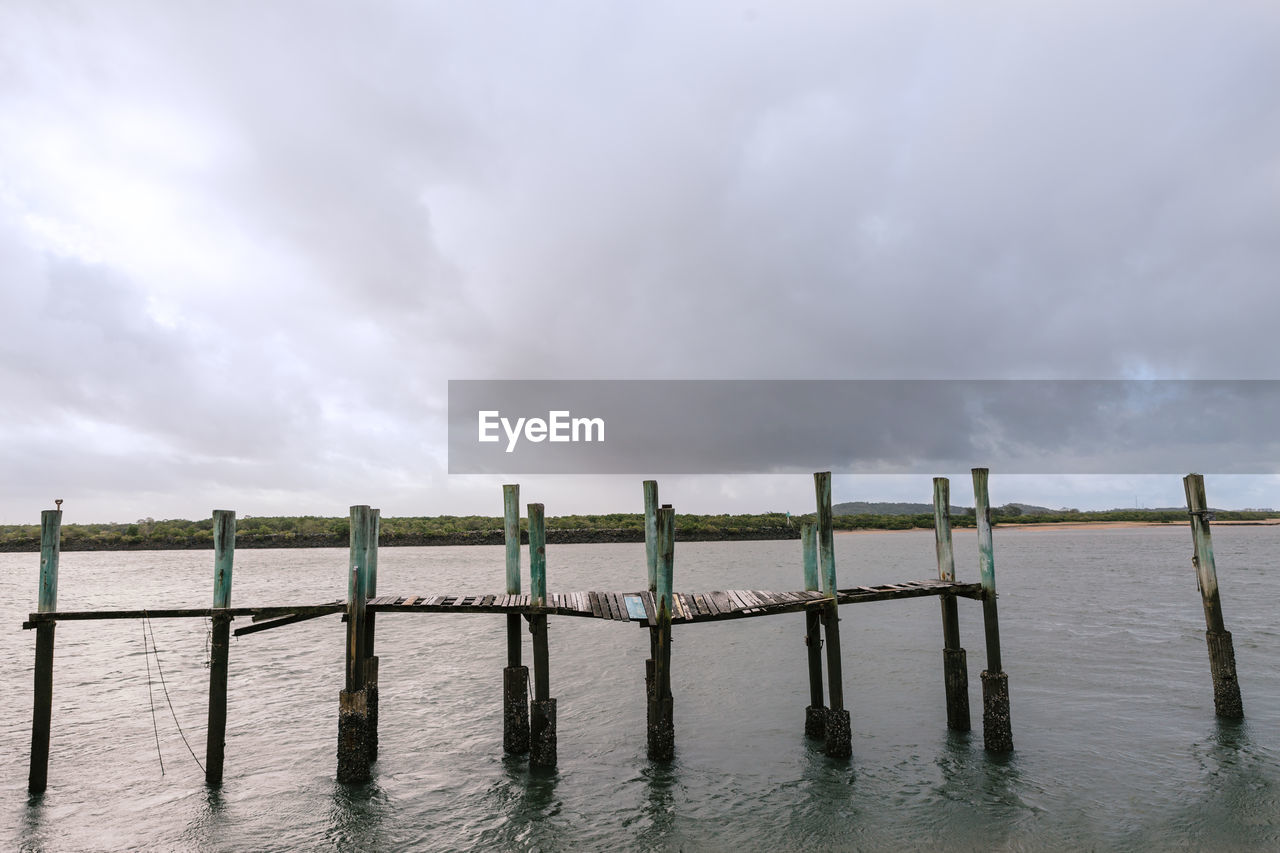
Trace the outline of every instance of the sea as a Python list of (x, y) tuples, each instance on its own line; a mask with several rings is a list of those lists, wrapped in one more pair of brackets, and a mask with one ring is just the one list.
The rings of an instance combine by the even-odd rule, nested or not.
[[(0, 554), (0, 848), (19, 851), (541, 851), (1280, 850), (1280, 527), (1214, 525), (1213, 538), (1226, 627), (1233, 633), (1245, 719), (1217, 719), (1188, 526), (995, 529), (995, 554), (1003, 664), (1009, 680), (1014, 751), (1000, 756), (982, 749), (980, 678), (986, 656), (980, 603), (959, 600), (961, 640), (968, 653), (972, 733), (946, 728), (940, 607), (935, 597), (841, 607), (844, 698), (852, 719), (852, 759), (832, 760), (803, 732), (808, 687), (803, 614), (676, 626), (672, 645), (676, 759), (657, 764), (646, 757), (644, 679), (648, 633), (634, 624), (564, 617), (550, 619), (550, 684), (558, 705), (558, 767), (542, 771), (502, 752), (502, 672), (506, 657), (505, 618), (499, 615), (391, 614), (379, 616), (380, 752), (371, 783), (349, 787), (335, 782), (338, 697), (343, 682), (344, 626), (336, 614), (231, 640), (225, 778), (220, 790), (206, 789), (203, 772), (210, 625), (203, 618), (65, 622), (57, 626), (49, 787), (40, 797), (27, 795), (34, 633), (20, 626), (35, 605), (38, 554)], [(60, 558), (59, 609), (205, 607), (212, 599), (212, 552), (67, 552)], [(245, 550), (235, 553), (233, 606), (297, 605), (345, 598), (347, 555), (343, 549)], [(676, 543), (676, 591), (803, 588), (799, 541)], [(382, 548), (378, 586), (381, 594), (496, 593), (505, 585), (502, 547)], [(842, 587), (937, 577), (931, 530), (837, 535), (837, 579)], [(645, 585), (643, 544), (551, 545), (547, 572), (550, 591), (637, 590)], [(976, 535), (955, 531), (957, 579), (978, 580)]]

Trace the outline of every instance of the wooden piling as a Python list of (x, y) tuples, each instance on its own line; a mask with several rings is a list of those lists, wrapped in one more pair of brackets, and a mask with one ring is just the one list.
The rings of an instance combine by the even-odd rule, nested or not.
[(843, 696), (842, 671), (832, 515), (831, 472), (819, 472), (814, 475), (818, 522), (818, 545), (822, 590), (829, 600), (825, 604), (822, 615), (825, 638), (829, 702), (825, 725), (825, 751), (828, 756), (836, 758), (848, 758), (851, 754), (851, 725), (849, 712), (844, 706)]
[[(42, 794), (47, 788), (48, 763), (51, 725), (55, 622), (41, 622), (36, 628), (36, 639), (31, 751), (29, 770), (29, 793)], [(41, 537), (40, 570), (37, 607), (38, 612), (56, 612), (58, 569), (60, 550), (60, 528), (62, 514), (60, 510), (43, 510), (41, 517)]]
[[(522, 664), (522, 643), (521, 616), (516, 612), (507, 615), (507, 638), (508, 660), (503, 672), (503, 749), (508, 754), (524, 754), (529, 751), (530, 729), (528, 696), (529, 674), (528, 667)], [(507, 595), (520, 595), (521, 575), (521, 540), (519, 522), (519, 484), (503, 485), (506, 589)]]
[(674, 543), (675, 533), (673, 508), (665, 504), (657, 511), (656, 526), (656, 566), (654, 600), (658, 624), (656, 632), (652, 688), (649, 692), (648, 731), (648, 755), (651, 760), (668, 761), (674, 757), (673, 698), (671, 687), (671, 632)]
[(1215, 713), (1220, 717), (1238, 719), (1243, 717), (1242, 701), (1237, 675), (1232, 636), (1225, 628), (1222, 612), (1209, 522), (1212, 516), (1208, 509), (1203, 476), (1192, 473), (1184, 477), (1184, 486), (1191, 523), (1194, 547), (1193, 564), (1196, 569), (1206, 624), (1206, 638), (1210, 660), (1214, 692)]
[[(216, 787), (222, 784), (224, 766), (230, 629), (231, 617), (224, 613), (214, 613), (211, 618), (210, 673), (205, 769), (206, 785)], [(230, 607), (236, 526), (235, 511), (216, 509), (213, 513), (214, 557), (214, 575), (213, 608), (225, 610)]]
[(350, 550), (348, 580), (346, 670), (346, 689), (340, 693), (339, 735), (337, 780), (344, 783), (360, 783), (368, 781), (371, 775), (368, 742), (368, 707), (365, 689), (367, 636), (366, 632), (368, 543), (372, 527), (370, 506), (364, 505), (350, 507)]
[(658, 566), (657, 517), (659, 508), (658, 485), (655, 480), (645, 480), (643, 486), (645, 519), (644, 524), (647, 575), (649, 592), (656, 590)]
[[(379, 688), (379, 660), (375, 655), (375, 631), (376, 613), (368, 610), (365, 617), (365, 659), (364, 688), (366, 695), (367, 719), (366, 745), (370, 761), (376, 760), (378, 753)], [(372, 508), (370, 512), (369, 529), (366, 539), (366, 599), (374, 599), (377, 595), (378, 546), (380, 535), (380, 509)]]
[(1013, 750), (1007, 676), (1002, 670), (995, 580), (993, 547), (988, 488), (988, 468), (974, 468), (971, 473), (973, 482), (978, 543), (980, 576), (983, 592), (983, 609), (986, 644), (987, 669), (982, 672), (984, 748), (995, 753)]
[[(805, 726), (805, 736), (816, 739), (825, 737), (825, 722), (828, 709), (824, 706), (824, 695), (821, 654), (821, 614), (816, 608), (805, 611), (806, 627), (805, 643), (807, 648), (810, 694), (810, 704), (806, 707)], [(801, 533), (804, 585), (806, 591), (819, 591), (817, 544), (816, 527), (811, 523), (804, 523), (801, 528)]]
[[(546, 613), (534, 613), (530, 618), (530, 629), (533, 638), (534, 696), (530, 711), (530, 766), (555, 767), (557, 760), (556, 700), (550, 697), (549, 676), (548, 622)], [(546, 606), (546, 552), (544, 506), (540, 504), (528, 504), (531, 586), (531, 601), (536, 607)]]
[[(944, 679), (948, 728), (959, 731), (970, 731), (971, 725), (968, 696), (967, 663), (965, 650), (960, 646), (957, 604), (955, 595), (944, 595), (940, 597), (944, 642)], [(935, 536), (939, 581), (955, 582), (955, 572), (950, 513), (949, 482), (948, 478), (938, 477), (933, 479)]]
[[(658, 566), (657, 518), (659, 508), (658, 485), (656, 481), (648, 480), (643, 482), (645, 547), (647, 578), (647, 589), (652, 594), (656, 591)], [(650, 653), (646, 661), (646, 714), (650, 713), (655, 707), (653, 700), (654, 696), (655, 661), (658, 639), (658, 628), (650, 625), (649, 632)], [(647, 717), (647, 726), (652, 728), (653, 718)]]

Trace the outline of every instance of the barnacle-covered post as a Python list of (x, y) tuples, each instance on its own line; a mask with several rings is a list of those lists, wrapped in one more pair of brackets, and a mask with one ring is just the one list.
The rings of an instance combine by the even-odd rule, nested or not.
[[(530, 715), (530, 766), (555, 767), (557, 759), (556, 699), (550, 697), (549, 678), (548, 618), (546, 614), (535, 612), (530, 617), (530, 629), (532, 633), (535, 692)], [(545, 607), (547, 603), (546, 580), (546, 548), (544, 506), (540, 503), (528, 505), (529, 536), (531, 579), (531, 602), (536, 607)]]
[(973, 480), (981, 582), (987, 659), (987, 668), (981, 675), (983, 691), (983, 728), (985, 749), (995, 752), (1005, 752), (1013, 749), (1007, 674), (1002, 671), (994, 566), (993, 548), (988, 489), (988, 469), (976, 468), (971, 471)]
[[(507, 664), (503, 673), (503, 750), (509, 754), (523, 754), (528, 752), (530, 734), (528, 696), (529, 667), (522, 665), (522, 630), (520, 613), (511, 612), (507, 616)], [(519, 484), (503, 485), (506, 589), (507, 596), (520, 596), (521, 575), (519, 512)]]
[(372, 529), (370, 506), (364, 505), (350, 507), (350, 550), (348, 576), (346, 666), (345, 671), (345, 689), (340, 692), (338, 763), (337, 778), (340, 783), (363, 783), (370, 778), (370, 756), (368, 742), (368, 702), (365, 687), (366, 676), (367, 638), (366, 629), (369, 540)]
[[(957, 603), (954, 595), (943, 594), (940, 598), (944, 639), (944, 677), (948, 728), (959, 731), (969, 731), (971, 726), (968, 694), (966, 651), (960, 646)], [(936, 549), (939, 581), (955, 582), (955, 571), (950, 514), (949, 481), (946, 477), (934, 478), (934, 518)]]
[(664, 505), (657, 512), (657, 558), (656, 587), (654, 598), (657, 620), (653, 683), (650, 693), (648, 717), (648, 754), (650, 759), (663, 761), (670, 760), (674, 753), (673, 699), (671, 688), (671, 624), (673, 603), (672, 595), (674, 543), (674, 511), (670, 505)]
[(228, 510), (214, 510), (213, 515), (214, 557), (214, 578), (213, 607), (215, 611), (212, 615), (210, 655), (210, 672), (205, 771), (207, 785), (214, 787), (222, 784), (225, 746), (230, 625), (231, 617), (224, 612), (230, 607), (236, 524), (235, 512)]
[(818, 542), (822, 589), (827, 597), (822, 613), (825, 639), (828, 680), (829, 705), (825, 723), (825, 751), (828, 756), (847, 759), (851, 754), (851, 731), (850, 714), (844, 706), (841, 664), (841, 655), (832, 516), (831, 472), (814, 473), (818, 523)]
[[(810, 695), (810, 702), (806, 709), (805, 724), (805, 736), (815, 738), (824, 738), (827, 709), (824, 704), (824, 694), (821, 655), (821, 611), (816, 607), (805, 610), (806, 626), (805, 641), (807, 648)], [(818, 591), (820, 587), (818, 573), (817, 538), (814, 523), (804, 523), (801, 528), (801, 533), (804, 585), (805, 591)]]

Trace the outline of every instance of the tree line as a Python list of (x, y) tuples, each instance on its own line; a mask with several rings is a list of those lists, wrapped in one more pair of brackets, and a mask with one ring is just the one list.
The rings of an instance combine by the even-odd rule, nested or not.
[[(155, 550), (212, 548), (212, 519), (191, 520), (145, 518), (132, 523), (66, 524), (61, 528), (63, 550)], [(440, 545), (501, 544), (504, 540), (503, 518), (487, 516), (383, 517), (380, 539), (382, 545)], [(345, 547), (349, 540), (349, 518), (316, 516), (266, 517), (247, 516), (237, 519), (237, 547)], [(703, 541), (798, 538), (800, 525), (815, 520), (813, 515), (791, 516), (781, 512), (760, 514), (676, 515), (676, 536), (683, 541)], [(636, 512), (593, 515), (569, 515), (546, 518), (547, 536), (549, 543), (594, 542), (641, 542), (644, 538), (644, 516)], [(1121, 509), (1097, 512), (1067, 510), (1044, 514), (1028, 514), (1014, 504), (992, 508), (992, 522), (1000, 524), (1123, 521), (1171, 523), (1186, 523), (1186, 510)], [(933, 529), (932, 513), (904, 515), (876, 514), (840, 515), (832, 518), (835, 530), (878, 530)], [(0, 551), (33, 551), (39, 549), (40, 525), (0, 525)], [(1280, 517), (1280, 513), (1257, 511), (1214, 511), (1218, 520), (1255, 521)], [(954, 528), (974, 527), (972, 508), (952, 515)], [(520, 523), (527, 540), (527, 520)]]

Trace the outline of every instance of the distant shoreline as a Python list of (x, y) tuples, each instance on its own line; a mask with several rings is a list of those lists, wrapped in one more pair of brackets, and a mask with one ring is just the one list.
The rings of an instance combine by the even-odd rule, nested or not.
[[(1188, 521), (1167, 522), (1151, 521), (1088, 521), (1032, 522), (1020, 523), (1005, 520), (995, 525), (995, 529), (1001, 532), (1023, 529), (1050, 530), (1114, 529), (1135, 528), (1152, 528), (1188, 526)], [(1234, 526), (1280, 526), (1280, 518), (1257, 520), (1216, 520), (1211, 523), (1211, 527)], [(836, 535), (892, 533), (908, 533), (930, 528), (916, 528), (912, 529), (871, 529), (839, 530), (835, 531)], [(957, 530), (974, 530), (970, 528), (953, 528)]]
[[(1167, 521), (1104, 520), (1092, 521), (1022, 522), (998, 519), (995, 527), (1000, 534), (1021, 529), (1066, 531), (1187, 526), (1186, 520)], [(501, 530), (483, 530), (428, 536), (384, 535), (380, 547), (442, 547), (446, 546), (503, 545), (505, 536)], [(779, 541), (799, 539), (799, 526), (759, 529), (746, 528), (677, 530), (677, 540), (681, 542)], [(212, 543), (193, 541), (96, 542), (65, 538), (60, 550), (67, 552), (94, 551), (130, 552), (135, 551), (212, 550)], [(644, 543), (643, 531), (630, 528), (579, 528), (575, 529), (548, 529), (547, 544), (591, 544)], [(347, 548), (346, 537), (322, 536), (287, 537), (248, 535), (237, 536), (236, 549)], [(874, 528), (836, 529), (835, 535), (897, 534), (930, 531), (931, 527), (914, 526), (905, 528)], [(1280, 517), (1249, 520), (1214, 520), (1212, 526), (1280, 526)], [(39, 551), (39, 541), (29, 541), (0, 543), (0, 553), (34, 553)], [(973, 527), (957, 526), (953, 530), (964, 531)]]

